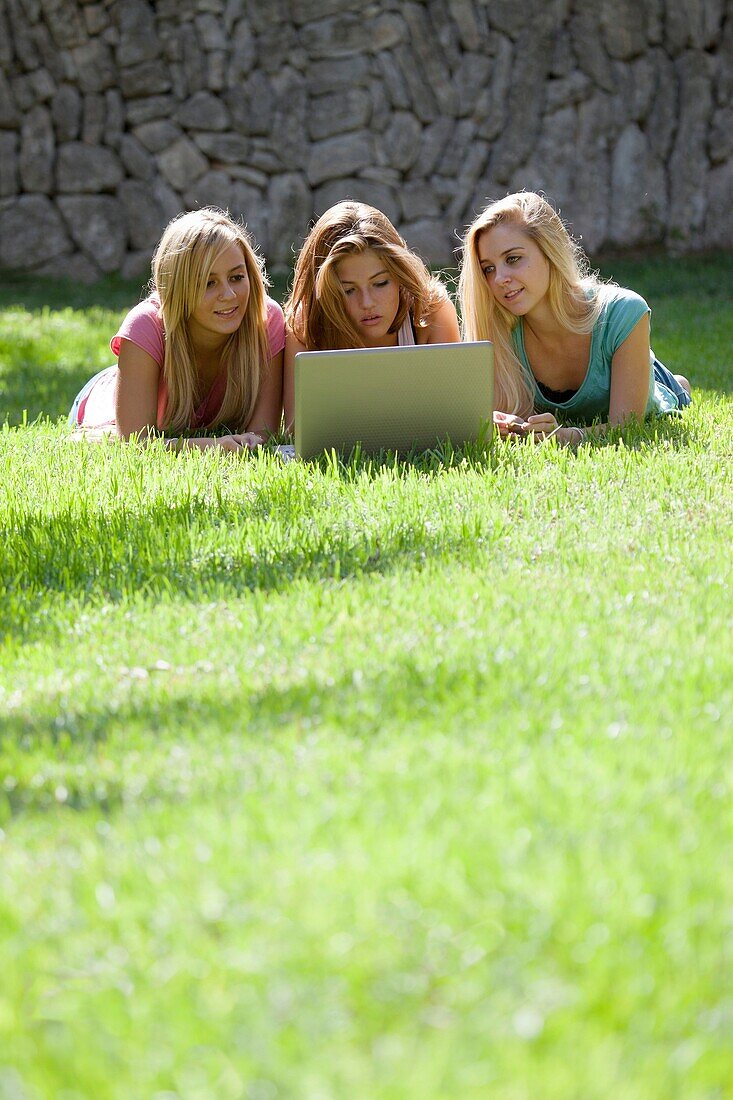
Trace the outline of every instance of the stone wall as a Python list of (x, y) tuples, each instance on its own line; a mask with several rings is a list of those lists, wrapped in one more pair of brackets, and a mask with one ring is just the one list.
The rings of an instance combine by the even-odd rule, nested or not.
[(272, 266), (287, 265), (312, 216), (343, 196), (358, 197), (381, 207), (427, 260), (450, 263), (461, 230), (487, 197), (522, 188), (544, 188), (590, 249), (661, 245), (681, 251), (733, 246), (733, 0), (426, 0), (419, 2), (324, 0), (0, 0), (0, 266), (92, 279), (104, 272), (142, 273), (164, 224), (181, 209), (212, 203), (244, 216)]

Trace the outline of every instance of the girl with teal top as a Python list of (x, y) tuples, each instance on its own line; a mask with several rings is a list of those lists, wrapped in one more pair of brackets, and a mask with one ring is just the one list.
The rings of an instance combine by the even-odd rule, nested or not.
[(500, 434), (532, 434), (540, 439), (553, 434), (561, 443), (576, 445), (585, 439), (585, 425), (596, 423), (619, 425), (634, 417), (641, 419), (650, 414), (676, 411), (690, 404), (690, 385), (685, 377), (673, 374), (657, 360), (650, 348), (650, 310), (643, 298), (631, 291), (601, 281), (591, 273), (587, 259), (552, 206), (538, 194), (523, 191), (490, 204), (471, 225), (465, 237), (462, 268), (459, 283), (465, 339), (493, 341), (495, 351), (495, 418)]

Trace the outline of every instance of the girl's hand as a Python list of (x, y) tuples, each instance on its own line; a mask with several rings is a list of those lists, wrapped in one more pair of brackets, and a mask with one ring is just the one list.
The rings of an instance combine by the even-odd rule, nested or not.
[(262, 438), (254, 433), (242, 433), (222, 436), (215, 439), (215, 444), (227, 451), (233, 451), (252, 450), (261, 445), (263, 441)]
[(543, 413), (532, 415), (527, 420), (528, 430), (540, 438), (544, 438), (559, 431), (559, 425), (554, 415), (548, 411)]
[(495, 411), (493, 415), (494, 424), (498, 430), (501, 438), (506, 438), (510, 436), (525, 436), (529, 430), (527, 421), (518, 416), (499, 411)]

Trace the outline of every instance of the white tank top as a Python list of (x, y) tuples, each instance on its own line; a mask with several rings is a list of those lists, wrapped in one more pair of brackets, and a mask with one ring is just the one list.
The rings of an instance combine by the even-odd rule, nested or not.
[(411, 314), (408, 310), (397, 334), (397, 346), (408, 346), (416, 344)]

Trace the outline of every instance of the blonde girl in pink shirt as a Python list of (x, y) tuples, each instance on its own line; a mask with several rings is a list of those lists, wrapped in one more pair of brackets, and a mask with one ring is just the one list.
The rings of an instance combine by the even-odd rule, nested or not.
[(119, 363), (107, 368), (88, 382), (74, 402), (69, 420), (76, 428), (145, 439), (163, 431), (171, 447), (204, 449), (216, 446), (232, 452), (256, 446), (280, 427), (285, 330), (282, 308), (267, 296), (265, 269), (244, 228), (219, 210), (205, 208), (178, 216), (166, 228), (153, 257), (152, 295), (129, 312), (110, 345)]

